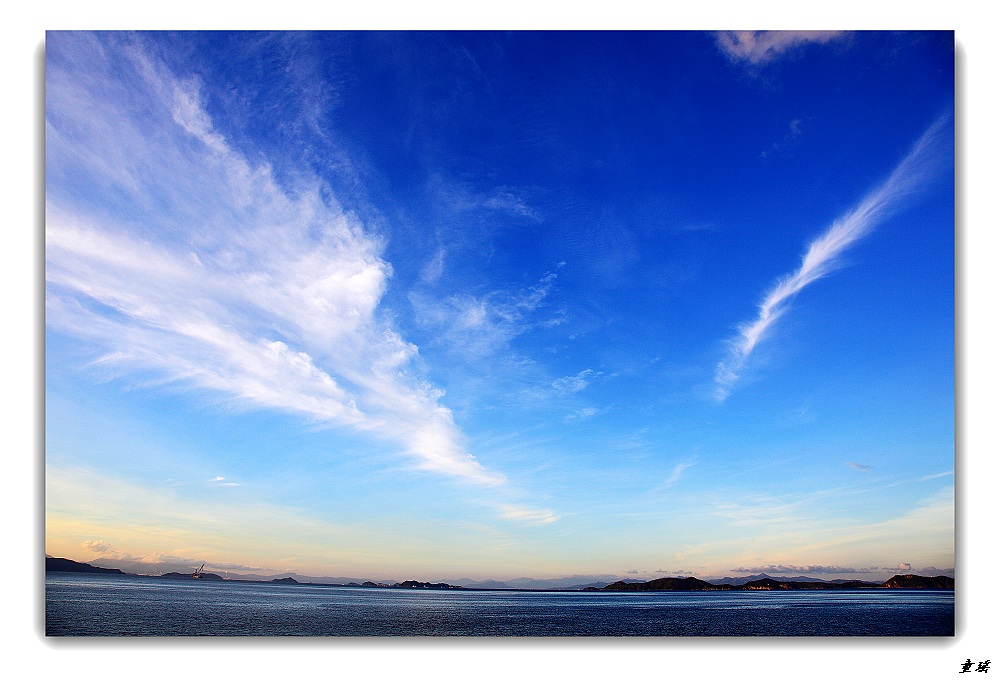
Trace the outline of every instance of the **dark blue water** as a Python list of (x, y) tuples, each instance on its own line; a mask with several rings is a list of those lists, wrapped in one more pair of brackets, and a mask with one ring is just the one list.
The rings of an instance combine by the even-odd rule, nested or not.
[(954, 634), (954, 591), (911, 590), (763, 591), (624, 593), (397, 590), (123, 577), (68, 573), (46, 574), (46, 634), (50, 636), (950, 636)]

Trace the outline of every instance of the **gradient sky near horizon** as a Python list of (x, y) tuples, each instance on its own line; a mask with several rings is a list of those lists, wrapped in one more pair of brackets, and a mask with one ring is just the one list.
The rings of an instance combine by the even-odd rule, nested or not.
[(552, 577), (580, 574), (713, 577), (761, 572), (880, 580), (902, 570), (933, 573), (954, 568), (954, 35), (950, 32), (853, 33), (565, 32), (317, 33), (47, 33), (46, 53), (46, 551), (55, 556), (177, 562), (219, 570), (396, 579)]

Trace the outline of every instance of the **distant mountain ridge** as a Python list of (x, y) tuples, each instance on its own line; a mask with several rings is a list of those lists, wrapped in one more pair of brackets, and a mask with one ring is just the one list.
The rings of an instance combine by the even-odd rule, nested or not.
[(844, 582), (842, 581), (825, 581), (819, 578), (804, 576), (796, 576), (792, 577), (782, 576), (772, 576), (766, 573), (758, 573), (760, 574), (738, 577), (727, 577), (707, 579), (707, 582), (718, 585), (730, 584), (733, 585), (740, 585), (747, 582), (765, 579), (769, 578), (775, 580), (783, 582)]
[[(706, 581), (693, 577), (668, 577), (651, 580), (624, 579), (606, 583), (611, 576), (575, 576), (557, 579), (541, 580), (523, 577), (506, 582), (492, 580), (480, 581), (464, 578), (457, 581), (436, 582), (409, 580), (401, 582), (389, 581), (378, 582), (351, 578), (314, 578), (293, 574), (280, 578), (272, 576), (237, 576), (233, 574), (226, 578), (214, 573), (202, 572), (199, 579), (215, 581), (269, 582), (273, 583), (327, 585), (378, 588), (508, 590), (553, 590), (620, 591), (632, 592), (653, 591), (782, 590), (868, 588), (909, 589), (954, 589), (954, 578), (942, 575), (933, 577), (910, 574), (896, 575), (882, 583), (868, 581), (840, 579), (829, 581), (801, 576), (792, 578), (782, 577), (773, 578), (765, 574), (740, 578), (723, 578)], [(97, 566), (96, 561), (108, 562), (113, 560), (97, 560), (87, 563), (46, 555), (46, 572), (96, 573), (130, 575), (148, 575), (124, 572), (120, 569)], [(147, 576), (174, 579), (192, 579), (193, 571), (180, 572), (170, 571)]]
[[(430, 581), (470, 589), (499, 589), (512, 590), (516, 589), (545, 590), (578, 590), (593, 585), (610, 583), (621, 578), (608, 574), (593, 574), (544, 579), (521, 577), (502, 582), (494, 579), (476, 580), (467, 577), (457, 578), (434, 578)], [(158, 563), (148, 563), (123, 559), (99, 558), (87, 562), (94, 567), (118, 568), (127, 573), (152, 576), (162, 576), (171, 573), (189, 576), (194, 567), (182, 564), (166, 562)], [(301, 584), (363, 585), (368, 584), (390, 587), (400, 581), (393, 579), (377, 579), (358, 577), (311, 576), (296, 573), (282, 572), (281, 576), (289, 577)], [(229, 580), (238, 580), (266, 582), (276, 579), (275, 575), (226, 571), (223, 576)]]
[[(170, 573), (178, 573), (182, 575), (188, 575), (195, 570), (193, 566), (176, 563), (148, 563), (123, 559), (103, 558), (98, 558), (87, 562), (94, 566), (119, 568), (127, 573), (149, 576), (161, 576)], [(352, 583), (360, 584), (371, 579), (352, 577), (314, 577), (294, 573), (282, 572), (281, 576), (291, 577), (299, 583), (311, 583), (345, 585)], [(216, 570), (224, 575), (225, 579), (251, 581), (266, 582), (278, 577), (273, 574), (242, 573)], [(396, 580), (379, 580), (380, 583), (393, 584)]]

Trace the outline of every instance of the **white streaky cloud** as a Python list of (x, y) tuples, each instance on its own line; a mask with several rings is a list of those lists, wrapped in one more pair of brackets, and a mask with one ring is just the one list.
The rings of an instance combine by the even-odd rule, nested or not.
[(664, 487), (670, 487), (676, 484), (681, 478), (685, 470), (693, 466), (693, 462), (678, 463), (671, 472), (671, 473), (664, 482)]
[(586, 369), (575, 375), (563, 377), (558, 379), (552, 383), (552, 388), (561, 393), (574, 393), (582, 391), (590, 384), (591, 380), (601, 375), (601, 372), (594, 371), (590, 369)]
[(335, 204), (321, 180), (306, 177), (289, 187), (279, 185), (267, 164), (252, 163), (219, 133), (204, 108), (197, 80), (181, 80), (143, 51), (138, 39), (121, 35), (58, 34), (48, 47), (47, 83), (46, 324), (101, 348), (100, 364), (128, 373), (140, 371), (180, 388), (209, 391), (240, 406), (277, 410), (368, 433), (397, 445), (415, 467), (483, 484), (501, 484), (504, 476), (486, 469), (462, 447), (464, 439), (438, 392), (411, 369), (418, 349), (404, 340), (378, 309), (393, 270), (381, 257), (382, 241)]
[(954, 475), (954, 471), (946, 471), (940, 473), (924, 476), (918, 479), (920, 481), (926, 481), (935, 479), (949, 476)]
[(747, 62), (753, 65), (765, 64), (774, 60), (793, 49), (811, 43), (825, 43), (843, 38), (847, 34), (842, 31), (724, 31), (716, 34), (717, 45), (732, 60), (738, 62)]
[(950, 115), (935, 122), (922, 136), (886, 180), (872, 191), (853, 209), (835, 221), (829, 229), (810, 244), (797, 271), (781, 278), (760, 304), (758, 318), (739, 326), (739, 334), (728, 343), (728, 355), (716, 367), (714, 397), (719, 401), (724, 401), (739, 378), (749, 357), (758, 344), (765, 338), (779, 318), (786, 313), (793, 298), (809, 284), (828, 274), (838, 266), (838, 257), (850, 246), (865, 235), (919, 189), (936, 170), (936, 166), (944, 157), (940, 150), (946, 143)]
[(829, 536), (817, 537), (799, 547), (799, 552), (812, 554), (824, 549), (826, 558), (844, 558), (866, 548), (873, 550), (885, 560), (911, 557), (915, 550), (931, 551), (940, 558), (927, 559), (924, 563), (940, 564), (947, 562), (950, 567), (954, 557), (954, 489), (944, 488), (925, 499), (912, 504), (912, 508), (888, 519), (861, 525), (853, 524), (832, 529)]
[(524, 507), (506, 505), (501, 508), (501, 514), (502, 518), (512, 520), (521, 521), (533, 524), (546, 524), (556, 522), (559, 518), (553, 511), (546, 509), (535, 509)]

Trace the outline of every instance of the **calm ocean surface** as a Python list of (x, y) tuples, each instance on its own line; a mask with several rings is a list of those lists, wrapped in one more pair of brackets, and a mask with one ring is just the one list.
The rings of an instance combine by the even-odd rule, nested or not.
[(50, 636), (950, 636), (954, 634), (954, 591), (904, 590), (667, 592), (625, 593), (396, 590), (102, 576), (76, 573), (47, 573), (46, 578), (46, 634)]

